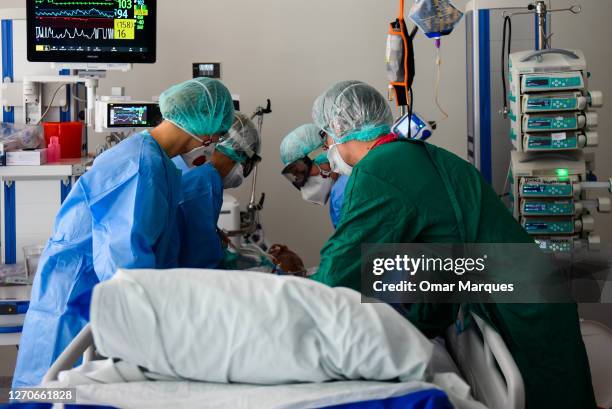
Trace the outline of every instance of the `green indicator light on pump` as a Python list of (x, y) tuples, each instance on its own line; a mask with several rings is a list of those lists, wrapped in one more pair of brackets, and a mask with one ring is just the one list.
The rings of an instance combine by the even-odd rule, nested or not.
[(569, 175), (569, 173), (568, 169), (564, 169), (560, 168), (561, 169), (556, 169), (556, 174), (559, 179), (568, 179)]

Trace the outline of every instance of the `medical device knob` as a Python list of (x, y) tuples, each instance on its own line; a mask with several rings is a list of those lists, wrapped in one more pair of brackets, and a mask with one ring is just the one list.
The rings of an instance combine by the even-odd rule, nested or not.
[(597, 251), (601, 249), (601, 240), (600, 236), (596, 235), (589, 235), (587, 238), (588, 249), (592, 251)]
[(594, 230), (595, 221), (593, 217), (589, 215), (585, 215), (575, 221), (575, 227), (577, 231), (590, 232)]
[(608, 197), (601, 197), (597, 199), (598, 204), (597, 208), (599, 212), (604, 213), (610, 213), (612, 210), (612, 202), (610, 198)]
[(579, 138), (579, 145), (582, 147), (597, 147), (599, 144), (599, 137), (597, 132), (591, 131), (589, 131), (584, 134), (580, 134), (578, 140)]
[(583, 213), (585, 211), (585, 207), (583, 203), (579, 201), (576, 201), (574, 204), (574, 214), (578, 215)]
[(589, 94), (588, 98), (589, 102), (589, 105), (594, 108), (598, 108), (602, 107), (604, 103), (603, 98), (603, 92), (599, 91), (590, 91)]
[(595, 112), (586, 112), (585, 114), (586, 122), (586, 126), (589, 127), (597, 127), (598, 125), (598, 114)]

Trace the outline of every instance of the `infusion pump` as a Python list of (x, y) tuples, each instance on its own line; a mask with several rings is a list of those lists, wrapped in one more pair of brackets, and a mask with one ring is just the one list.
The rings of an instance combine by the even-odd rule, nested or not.
[(593, 214), (597, 212), (607, 213), (611, 211), (610, 194), (612, 190), (612, 179), (601, 182), (594, 181), (593, 171), (595, 156), (587, 149), (598, 145), (599, 136), (596, 131), (598, 116), (592, 109), (603, 106), (602, 92), (589, 90), (587, 65), (583, 52), (576, 50), (542, 50), (517, 52), (510, 55), (509, 63), (511, 140), (515, 150), (511, 154), (510, 171), (508, 177), (510, 188), (510, 206), (514, 216), (543, 249), (554, 251), (570, 251), (577, 247), (599, 248), (600, 238), (595, 234), (596, 226)]
[(547, 152), (571, 151), (598, 146), (599, 136), (595, 130), (598, 124), (598, 114), (592, 110), (603, 106), (603, 96), (601, 92), (588, 90), (588, 74), (586, 61), (582, 52), (575, 50), (560, 50), (564, 53), (529, 51), (513, 53), (510, 57), (510, 87), (509, 100), (511, 109), (509, 115), (511, 122), (510, 137), (516, 151)]

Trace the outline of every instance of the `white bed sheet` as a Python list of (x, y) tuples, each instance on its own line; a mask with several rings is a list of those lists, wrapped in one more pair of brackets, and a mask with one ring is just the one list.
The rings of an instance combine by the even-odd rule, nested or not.
[[(272, 386), (175, 381), (118, 382), (115, 370), (122, 368), (108, 360), (90, 362), (59, 375), (63, 382), (57, 381), (48, 383), (42, 387), (76, 387), (77, 403), (86, 404), (108, 405), (123, 408), (164, 408), (171, 407), (211, 409), (224, 408), (290, 409), (323, 407), (337, 404), (387, 398), (427, 389), (437, 388), (445, 391), (457, 409), (486, 409), (483, 405), (473, 400), (470, 395), (470, 389), (459, 377), (455, 366), (440, 340), (434, 340), (434, 357), (428, 372), (433, 384), (415, 381), (399, 383), (367, 381), (342, 381), (323, 383), (312, 383)], [(98, 367), (99, 371), (92, 371), (92, 367)]]
[(246, 385), (242, 384), (220, 384), (196, 382), (156, 382), (137, 382), (110, 384), (81, 385), (76, 388), (77, 404), (103, 404), (129, 409), (134, 408), (165, 409), (171, 407), (207, 409), (253, 409), (284, 409), (317, 408), (344, 403), (372, 400), (404, 395), (408, 393), (435, 388), (436, 386), (422, 382), (389, 383), (362, 381), (344, 381), (274, 386)]
[[(440, 340), (435, 340), (433, 365), (429, 368), (431, 383), (414, 381), (401, 383), (366, 381), (341, 381), (322, 383), (311, 383), (270, 386), (238, 384), (225, 384), (179, 381), (159, 381), (119, 382), (112, 380), (121, 377), (115, 372), (122, 365), (115, 365), (109, 360), (95, 361), (62, 373), (60, 377), (64, 382), (53, 381), (42, 387), (76, 387), (77, 403), (107, 405), (123, 408), (164, 408), (171, 407), (211, 409), (224, 408), (291, 409), (324, 407), (337, 404), (388, 398), (422, 390), (435, 388), (444, 390), (457, 409), (487, 409), (482, 405), (471, 398), (469, 388), (459, 377), (455, 366)], [(92, 371), (92, 367), (98, 367), (98, 371)], [(89, 375), (95, 375), (90, 380)]]

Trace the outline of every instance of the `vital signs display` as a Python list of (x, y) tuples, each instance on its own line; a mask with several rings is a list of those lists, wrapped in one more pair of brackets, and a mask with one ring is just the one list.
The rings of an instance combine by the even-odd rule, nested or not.
[(27, 0), (28, 60), (38, 62), (80, 62), (103, 63), (154, 63), (156, 58), (156, 0), (94, 0), (90, 1), (52, 0)]

